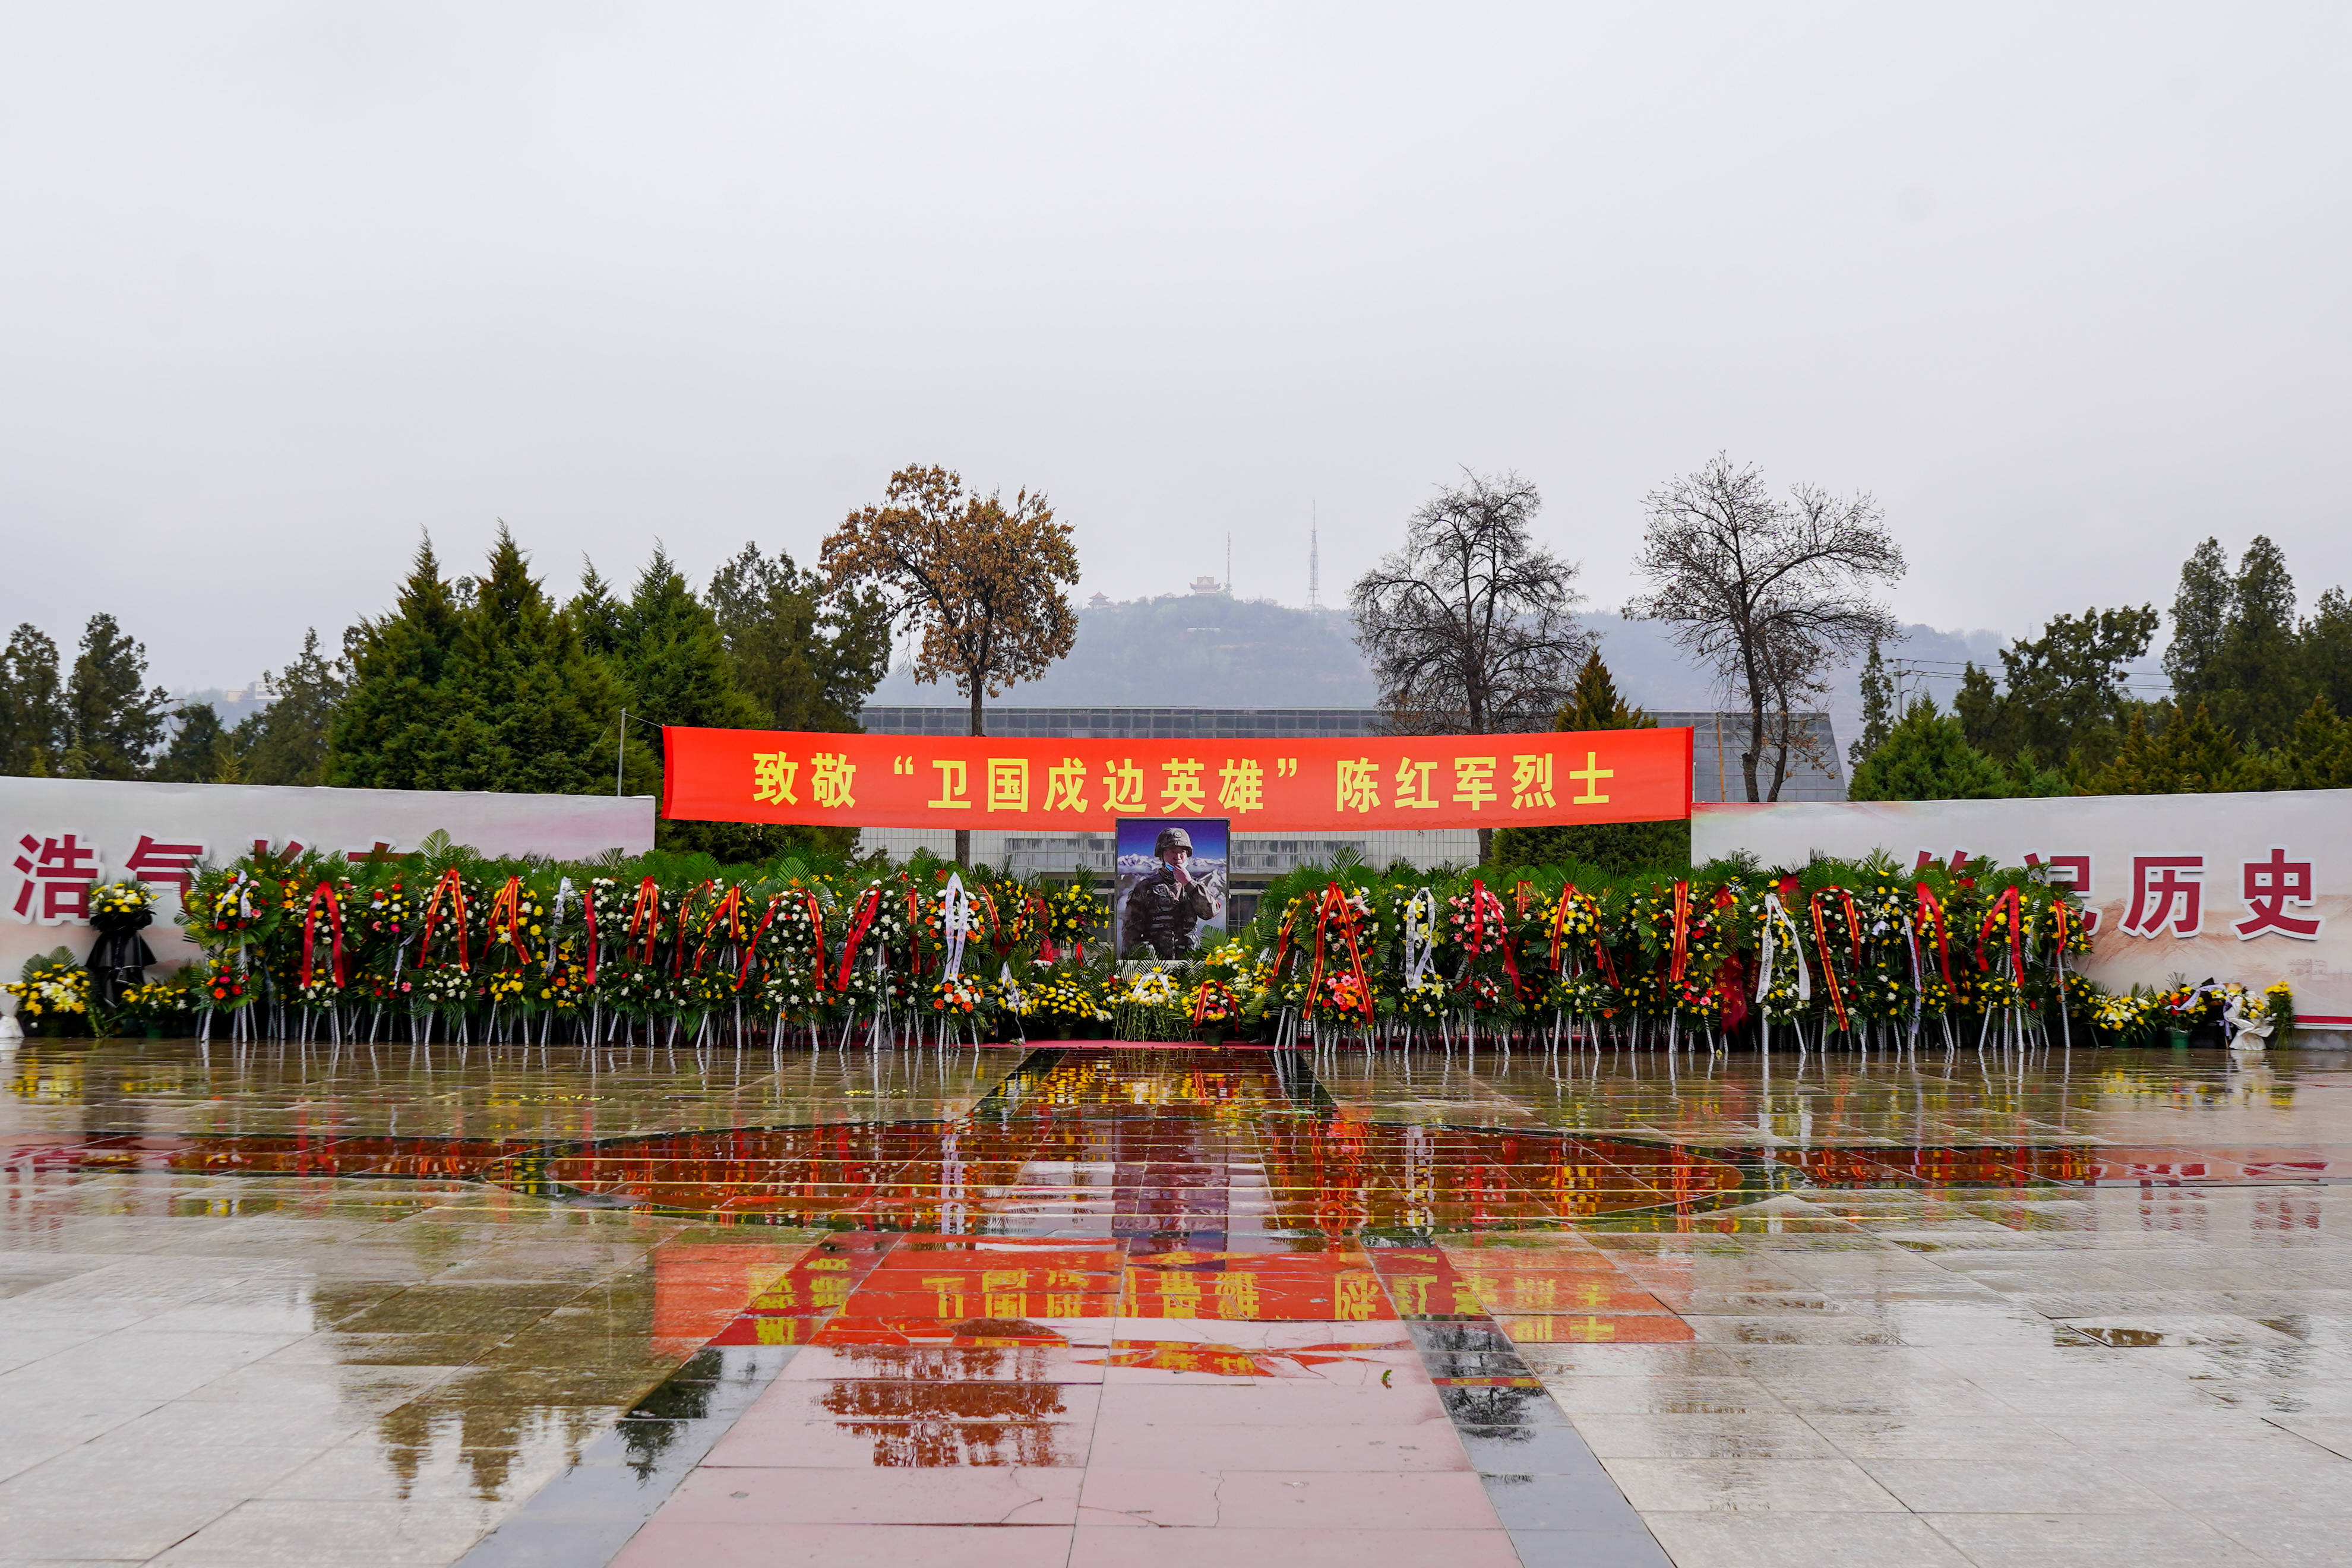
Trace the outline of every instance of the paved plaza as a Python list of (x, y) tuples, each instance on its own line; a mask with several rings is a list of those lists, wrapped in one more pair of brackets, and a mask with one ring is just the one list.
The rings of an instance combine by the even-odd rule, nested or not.
[(2340, 1564), (2352, 1537), (2352, 1056), (2290, 1051), (2247, 1065), (2213, 1052), (1749, 1056), (1306, 1054), (1092, 1044), (918, 1052), (658, 1052), (28, 1041), (0, 1065), (0, 1564)]

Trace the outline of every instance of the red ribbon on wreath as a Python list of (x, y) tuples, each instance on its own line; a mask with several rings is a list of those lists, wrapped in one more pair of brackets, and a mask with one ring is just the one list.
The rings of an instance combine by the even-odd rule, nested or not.
[[(882, 889), (877, 886), (868, 888), (855, 911), (846, 936), (835, 989), (845, 992), (849, 987), (856, 958), (862, 942), (870, 930), (878, 913)], [(823, 951), (821, 945), (819, 951), (821, 963)]]
[(815, 997), (822, 998), (826, 993), (826, 950), (822, 907), (814, 890), (803, 889), (802, 892), (810, 923), (814, 953), (813, 963), (813, 982)]
[(1040, 963), (1050, 964), (1058, 961), (1060, 954), (1054, 934), (1050, 904), (1041, 894), (1031, 893), (1024, 896), (1033, 920), (1041, 934), (1041, 942), (1037, 957)]
[(593, 987), (597, 982), (599, 959), (598, 951), (599, 943), (595, 886), (592, 882), (583, 900), (585, 920), (585, 984)]
[(1279, 928), (1269, 975), (1269, 981), (1279, 978), (1283, 972), (1286, 960), (1292, 943), (1293, 929), (1297, 911), (1295, 906), (1286, 910)]
[(1944, 907), (1924, 880), (1916, 884), (1916, 927), (1922, 931), (1932, 929), (1935, 934), (1937, 953), (1943, 980), (1948, 989), (1957, 989), (1950, 965), (1948, 921)]
[(1688, 942), (1690, 931), (1690, 888), (1687, 880), (1678, 880), (1674, 884), (1669, 983), (1678, 989), (1683, 987), (1688, 967)]
[(1365, 972), (1356, 932), (1359, 919), (1340, 884), (1333, 880), (1327, 889), (1318, 911), (1313, 962), (1307, 994), (1310, 1008), (1319, 996), (1323, 974), (1327, 933), (1335, 921), (1348, 949), (1358, 999), (1348, 1010), (1361, 1012), (1367, 1023), (1372, 1020), (1374, 1010), (1369, 980)]
[(635, 900), (631, 918), (624, 945), (625, 949), (635, 942), (641, 926), (645, 931), (646, 941), (642, 962), (649, 967), (656, 963), (660, 916), (660, 889), (651, 874), (643, 878)]
[(1601, 933), (1601, 909), (1598, 900), (1581, 892), (1570, 882), (1564, 889), (1555, 916), (1551, 942), (1551, 963), (1556, 972), (1559, 970), (1566, 939), (1564, 929), (1566, 918), (1572, 900), (1580, 900), (1591, 909), (1594, 924), (1593, 938), (1596, 963), (1606, 981), (1613, 987), (1620, 984), (1613, 964)]
[(1840, 1031), (1844, 1031), (1851, 1026), (1832, 959), (1823, 915), (1823, 900), (1833, 891), (1841, 900), (1848, 927), (1853, 961), (1857, 972), (1857, 986), (1862, 952), (1860, 921), (1850, 893), (1841, 888), (1825, 888), (1815, 892), (1809, 904), (1822, 964)]
[(739, 994), (747, 983), (752, 968), (758, 958), (760, 941), (774, 921), (787, 896), (782, 892), (772, 896), (759, 921), (743, 946), (743, 957), (733, 989)]
[(1573, 883), (1569, 883), (1564, 888), (1556, 906), (1549, 935), (1549, 956), (1550, 968), (1557, 973), (1562, 970), (1566, 937), (1565, 925), (1577, 900), (1583, 897)]
[[(1489, 905), (1493, 906), (1498, 933), (1494, 942), (1501, 950), (1505, 968), (1512, 985), (1514, 997), (1519, 996), (1521, 987), (1520, 975), (1509, 937), (1507, 915), (1499, 899), (1486, 889), (1482, 879), (1474, 879), (1471, 904), (1470, 930), (1464, 944), (1465, 954), (1473, 957), (1487, 944), (1485, 931), (1485, 911)], [(1473, 977), (1471, 967), (1465, 963), (1464, 975), (1454, 989), (1458, 991), (1469, 985)]]
[(686, 961), (684, 945), (691, 931), (691, 915), (696, 902), (716, 887), (715, 879), (708, 879), (691, 891), (681, 900), (676, 918), (677, 931), (673, 945), (672, 974), (684, 973)]
[(425, 964), (433, 934), (439, 919), (441, 901), (445, 893), (451, 897), (452, 917), (457, 930), (457, 963), (461, 973), (469, 972), (470, 966), (466, 921), (465, 897), (460, 871), (453, 868), (444, 873), (435, 885), (426, 905), (419, 944), (419, 968)]
[[(1723, 1026), (1727, 1030), (1738, 1028), (1748, 1015), (1746, 963), (1739, 952), (1729, 952), (1718, 969), (1713, 984)], [(1737, 911), (1739, 898), (1728, 885), (1717, 889), (1714, 901), (1714, 921), (1721, 921)]]
[(1979, 969), (1990, 970), (1986, 953), (1986, 943), (1997, 922), (2006, 911), (2008, 918), (2008, 944), (2012, 963), (2012, 979), (2022, 982), (2025, 971), (2022, 946), (2022, 924), (2021, 903), (2017, 887), (2012, 885), (2003, 889), (1980, 923), (1974, 955)]
[(335, 985), (341, 987), (349, 984), (343, 942), (343, 922), (339, 899), (329, 881), (320, 880), (310, 897), (304, 924), (301, 949), (300, 984), (306, 988), (311, 984), (314, 972), (313, 952), (314, 938), (319, 911), (322, 899), (328, 912), (331, 943), (331, 971)]
[(740, 886), (730, 886), (705, 923), (693, 962), (693, 973), (699, 974), (705, 963), (713, 932), (723, 920), (728, 922), (728, 938), (740, 945), (743, 942), (741, 921), (743, 901)]
[(490, 936), (486, 942), (485, 962), (488, 962), (502, 916), (505, 920), (509, 944), (526, 967), (532, 962), (532, 954), (521, 937), (521, 890), (520, 875), (511, 876), (493, 900), (488, 917)]

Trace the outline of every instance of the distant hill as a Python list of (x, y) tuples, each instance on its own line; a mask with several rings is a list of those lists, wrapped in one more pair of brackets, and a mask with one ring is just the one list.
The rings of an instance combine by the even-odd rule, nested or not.
[[(995, 700), (1019, 705), (1118, 706), (1371, 707), (1378, 698), (1343, 611), (1309, 611), (1267, 600), (1239, 600), (1213, 594), (1164, 596), (1085, 608), (1075, 652), (1036, 682), (1025, 683)], [(1602, 651), (1622, 691), (1638, 705), (1655, 710), (1705, 710), (1718, 707), (1723, 696), (1711, 673), (1694, 666), (1676, 649), (1663, 625), (1592, 613), (1582, 621), (1601, 638)], [(1990, 631), (1947, 632), (1915, 625), (1891, 657), (1952, 672), (1928, 681), (1926, 689), (1948, 700), (1962, 660), (1996, 667), (2002, 636)], [(875, 704), (951, 704), (957, 700), (949, 687), (918, 685), (901, 666), (868, 699)], [(1839, 672), (1827, 704), (1842, 747), (1860, 728), (1858, 665)]]

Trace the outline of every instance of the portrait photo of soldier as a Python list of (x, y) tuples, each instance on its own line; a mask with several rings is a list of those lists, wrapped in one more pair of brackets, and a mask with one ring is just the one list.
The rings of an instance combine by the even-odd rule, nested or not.
[(1168, 823), (1125, 820), (1118, 827), (1117, 937), (1120, 957), (1138, 960), (1189, 958), (1204, 946), (1203, 933), (1223, 934), (1226, 901), (1225, 825), (1222, 822)]

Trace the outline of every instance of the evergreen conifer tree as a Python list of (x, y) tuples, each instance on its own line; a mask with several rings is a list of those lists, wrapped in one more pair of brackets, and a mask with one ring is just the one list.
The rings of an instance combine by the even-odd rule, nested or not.
[(2299, 647), (2294, 587), (2282, 552), (2268, 537), (2257, 535), (2248, 545), (2231, 584), (2230, 620), (2211, 671), (2218, 687), (2217, 716), (2245, 745), (2266, 745), (2283, 739), (2294, 727), (2309, 700)]
[(2219, 689), (2221, 653), (2228, 630), (2233, 588), (2228, 561), (2217, 539), (2210, 537), (2197, 547), (2183, 566), (2171, 613), (2172, 638), (2162, 658), (2176, 699), (2185, 701), (2213, 695)]
[(736, 684), (765, 710), (773, 727), (785, 730), (856, 731), (865, 700), (887, 672), (891, 648), (889, 608), (880, 594), (870, 589), (829, 592), (820, 573), (800, 571), (787, 552), (765, 559), (755, 543), (750, 543), (713, 575), (706, 596), (727, 647)]
[(316, 785), (325, 781), (328, 758), (328, 738), (334, 717), (348, 689), (348, 656), (331, 661), (321, 653), (316, 628), (309, 628), (299, 656), (284, 669), (266, 678), (263, 684), (273, 695), (268, 706), (240, 721), (233, 738), (243, 782), (263, 784)]
[(2313, 615), (2302, 623), (2299, 634), (2305, 687), (2327, 700), (2331, 710), (2338, 715), (2352, 713), (2352, 603), (2341, 586), (2328, 588), (2315, 603)]
[[(394, 615), (356, 628), (352, 687), (331, 728), (329, 782), (377, 787), (588, 794), (612, 789), (625, 684), (610, 666), (586, 650), (570, 613), (550, 602), (509, 531), (501, 524), (485, 575), (458, 588), (442, 580), (429, 544), (422, 548)], [(646, 794), (655, 781), (651, 757), (632, 747), (629, 785)]]
[[(617, 644), (611, 657), (633, 693), (632, 713), (650, 724), (753, 729), (768, 727), (769, 715), (734, 683), (724, 641), (712, 612), (697, 595), (665, 552), (657, 546), (617, 617)], [(648, 734), (647, 740), (658, 747), (659, 737)]]
[[(2130, 716), (2117, 753), (2099, 777), (2097, 794), (2115, 795), (2210, 793), (2235, 788), (2244, 753), (2231, 734), (2213, 719), (2203, 700), (2185, 711), (2176, 703), (2158, 703)], [(2161, 721), (2156, 727), (2147, 722), (2151, 714)]]
[(2242, 790), (2331, 789), (2352, 787), (2352, 721), (2340, 716), (2325, 694), (2315, 697), (2287, 737), (2276, 747), (2249, 752), (2232, 774), (2231, 787)]
[(104, 779), (138, 778), (163, 737), (167, 696), (161, 688), (146, 689), (147, 658), (142, 645), (123, 634), (113, 616), (101, 613), (89, 619), (64, 695), (72, 746), (84, 776)]
[(211, 703), (200, 702), (183, 705), (171, 715), (177, 725), (165, 750), (151, 768), (149, 777), (159, 782), (189, 783), (229, 782), (219, 777), (225, 754), (234, 742)]
[(1942, 713), (1931, 697), (1915, 699), (1891, 731), (1885, 742), (1853, 769), (1848, 795), (1854, 800), (1927, 800), (2000, 798), (2010, 794), (2010, 782), (2000, 766), (1969, 743), (1960, 719)]
[(1849, 747), (1849, 767), (1858, 767), (1863, 759), (1885, 742), (1895, 720), (1895, 695), (1894, 679), (1884, 660), (1879, 639), (1872, 638), (1859, 681), (1862, 708), (1862, 732)]
[(609, 659), (619, 656), (623, 641), (621, 623), (625, 606), (613, 594), (591, 560), (584, 559), (581, 588), (568, 606), (578, 626), (583, 644), (591, 653)]
[(2011, 728), (2003, 697), (1990, 672), (1971, 660), (1965, 662), (1960, 683), (1953, 700), (1953, 712), (1969, 743), (1991, 756), (2007, 755), (2004, 731)]
[(628, 689), (615, 669), (586, 650), (570, 614), (549, 600), (509, 531), (501, 524), (491, 551), (488, 572), (476, 582), (474, 601), (461, 616), (443, 682), (451, 716), (436, 768), (446, 788), (566, 794), (597, 794), (612, 787), (621, 709), (627, 703)]
[(329, 727), (328, 784), (351, 787), (436, 788), (451, 786), (425, 781), (438, 747), (436, 732), (446, 716), (441, 687), (459, 619), (459, 605), (428, 539), (421, 542), (393, 614), (359, 623), (347, 638), (354, 662), (348, 690)]
[(69, 722), (63, 698), (58, 649), (54, 641), (32, 625), (18, 625), (0, 656), (0, 774), (49, 776), (58, 768), (69, 742)]
[[(1496, 866), (1577, 861), (1612, 871), (1688, 866), (1690, 854), (1689, 823), (1677, 820), (1665, 822), (1580, 825), (1503, 828), (1496, 832), (1491, 858)], [(1555, 731), (1567, 731), (1652, 728), (1656, 721), (1622, 699), (1599, 650), (1589, 653), (1555, 717)]]

